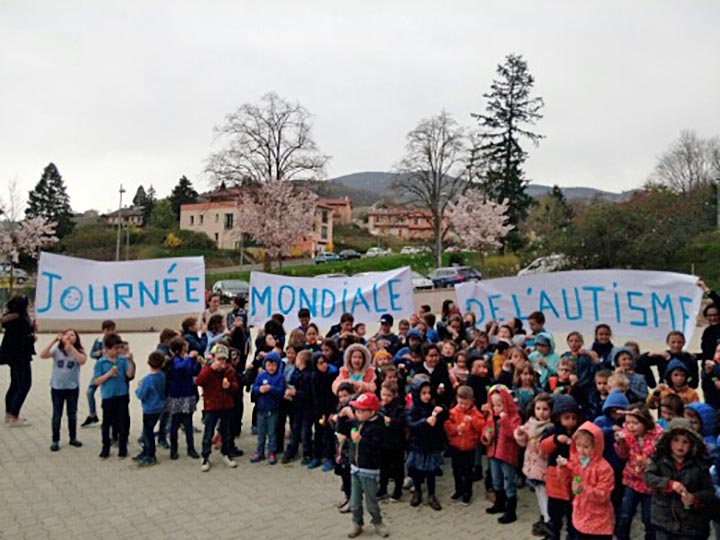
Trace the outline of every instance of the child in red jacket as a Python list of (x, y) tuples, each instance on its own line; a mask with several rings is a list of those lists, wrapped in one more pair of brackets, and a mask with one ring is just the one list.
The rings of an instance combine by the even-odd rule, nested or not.
[(455, 485), (455, 491), (451, 498), (456, 501), (462, 499), (462, 504), (467, 506), (472, 498), (473, 470), (475, 451), (480, 442), (482, 431), (485, 425), (485, 418), (477, 409), (474, 404), (474, 393), (471, 387), (464, 385), (458, 387), (456, 395), (457, 404), (449, 413), (449, 418), (444, 425), (451, 449), (452, 466)]
[(616, 535), (619, 540), (629, 540), (631, 524), (636, 513), (637, 505), (641, 504), (641, 512), (645, 533), (645, 539), (655, 539), (655, 532), (651, 522), (651, 503), (652, 489), (648, 487), (644, 480), (643, 476), (646, 466), (655, 452), (657, 442), (662, 434), (662, 428), (656, 424), (647, 407), (641, 403), (633, 403), (625, 412), (625, 419), (622, 430), (615, 432), (615, 449), (617, 454), (621, 459), (626, 461), (622, 477), (624, 488), (624, 493), (617, 521)]
[(613, 540), (614, 512), (610, 496), (614, 487), (614, 472), (610, 464), (603, 458), (604, 436), (601, 429), (591, 422), (584, 422), (573, 436), (569, 459), (559, 457), (556, 462), (561, 470), (560, 474), (572, 478), (573, 508), (572, 523), (577, 532), (576, 540)]
[(211, 351), (211, 363), (203, 367), (196, 379), (197, 385), (203, 388), (203, 422), (205, 426), (202, 445), (202, 460), (201, 471), (206, 472), (210, 469), (209, 457), (212, 449), (212, 438), (219, 421), (222, 444), (223, 461), (228, 467), (233, 468), (237, 467), (237, 463), (231, 458), (232, 440), (230, 425), (230, 415), (234, 405), (234, 394), (238, 391), (239, 387), (234, 368), (227, 361), (229, 357), (229, 350), (225, 345), (217, 344)]
[(540, 451), (549, 459), (546, 471), (546, 491), (548, 499), (548, 511), (552, 532), (550, 539), (555, 540), (560, 540), (564, 517), (567, 523), (568, 536), (573, 539), (574, 531), (572, 520), (572, 507), (569, 481), (562, 475), (558, 474), (558, 464), (561, 457), (565, 459), (569, 457), (571, 438), (578, 426), (579, 408), (575, 399), (568, 395), (558, 395), (554, 397), (551, 419), (554, 425), (545, 430), (540, 446)]
[(494, 504), (485, 511), (490, 514), (503, 513), (497, 522), (504, 524), (516, 522), (517, 494), (515, 480), (515, 472), (518, 463), (519, 447), (514, 437), (514, 432), (521, 424), (521, 419), (517, 411), (517, 407), (509, 390), (504, 385), (494, 385), (488, 392), (488, 404), (483, 406), (483, 411), (488, 419), (483, 432), (481, 441), (487, 448), (487, 453), (489, 460), (495, 498)]

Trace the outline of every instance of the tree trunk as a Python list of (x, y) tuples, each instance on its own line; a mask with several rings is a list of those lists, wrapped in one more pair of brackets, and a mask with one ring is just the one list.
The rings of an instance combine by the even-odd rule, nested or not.
[(282, 255), (279, 255), (278, 257), (278, 261), (279, 273), (282, 274), (283, 272), (283, 259)]
[(263, 271), (270, 273), (272, 269), (272, 261), (270, 257), (268, 256), (267, 252), (265, 252), (265, 256), (263, 258)]
[(441, 220), (435, 217), (433, 226), (434, 226), (435, 245), (436, 261), (436, 267), (438, 268), (442, 266), (442, 245), (441, 224)]

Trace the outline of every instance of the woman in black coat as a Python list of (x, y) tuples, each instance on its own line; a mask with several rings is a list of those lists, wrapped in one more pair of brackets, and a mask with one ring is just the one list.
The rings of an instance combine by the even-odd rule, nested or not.
[(5, 420), (9, 427), (22, 427), (28, 424), (26, 420), (19, 417), (20, 411), (32, 385), (31, 368), (32, 357), (35, 353), (34, 343), (36, 339), (36, 333), (35, 323), (30, 318), (28, 311), (29, 302), (27, 296), (14, 296), (6, 303), (6, 310), (3, 314), (1, 319), (4, 335), (0, 349), (0, 364), (6, 364), (10, 366), (10, 385), (5, 397), (6, 413)]

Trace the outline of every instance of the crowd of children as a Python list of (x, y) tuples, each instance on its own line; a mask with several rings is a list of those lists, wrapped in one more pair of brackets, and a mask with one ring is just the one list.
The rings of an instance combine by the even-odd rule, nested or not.
[[(253, 405), (252, 430), (258, 439), (250, 463), (290, 463), (301, 457), (302, 465), (338, 474), (343, 495), (337, 509), (352, 516), (351, 538), (363, 532), (363, 499), (378, 535), (388, 536), (378, 500), (401, 501), (404, 487), (411, 489), (410, 506), (421, 506), (424, 497), (432, 510), (443, 509), (435, 483), (449, 457), (454, 481), (453, 503), (471, 504), (477, 482), (483, 482), (490, 505), (484, 510), (503, 525), (517, 521), (519, 489), (533, 490), (539, 517), (528, 534), (558, 540), (565, 528), (570, 539), (628, 539), (638, 505), (646, 539), (707, 539), (711, 517), (717, 515), (720, 486), (716, 467), (716, 415), (720, 400), (720, 345), (711, 358), (687, 353), (682, 333), (670, 332), (667, 351), (642, 353), (633, 341), (615, 347), (609, 326), (598, 324), (590, 349), (579, 332), (568, 333), (566, 350), (560, 351), (540, 312), (529, 315), (527, 331), (519, 320), (478, 328), (471, 314), (463, 316), (449, 303), (439, 321), (427, 306), (394, 329), (393, 316), (383, 314), (378, 332), (370, 337), (348, 312), (324, 339), (306, 309), (298, 313), (299, 326), (286, 333), (283, 316), (274, 315), (258, 333), (252, 354), (243, 299), (237, 298), (227, 317), (217, 307), (201, 321), (191, 318), (182, 322), (182, 330), (163, 330), (157, 350), (148, 356), (149, 373), (136, 385), (143, 412), (142, 452), (134, 458), (142, 467), (157, 464), (156, 445), (169, 447), (171, 460), (178, 459), (178, 429), (184, 429), (188, 457), (201, 460), (201, 471), (209, 471), (212, 447), (220, 447), (223, 463), (234, 468), (241, 453), (234, 443), (242, 428), (244, 392), (249, 391)], [(107, 458), (116, 441), (120, 458), (128, 455), (130, 381), (135, 377), (135, 359), (109, 320), (89, 356), (96, 360), (88, 397), (90, 413), (83, 426), (99, 421), (93, 404), (96, 387), (102, 398), (102, 458)], [(53, 399), (52, 450), (57, 452), (63, 403), (67, 403), (70, 444), (80, 446), (75, 430), (80, 366), (87, 362), (78, 334), (69, 329), (39, 354), (53, 359), (52, 392)], [(201, 389), (203, 432), (201, 454), (195, 450), (193, 420)], [(695, 389), (701, 384), (706, 403), (700, 403)]]

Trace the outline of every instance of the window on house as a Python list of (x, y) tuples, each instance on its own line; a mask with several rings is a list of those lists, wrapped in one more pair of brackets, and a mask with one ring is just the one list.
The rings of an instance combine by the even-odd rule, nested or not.
[(219, 215), (217, 212), (215, 215), (215, 223), (219, 223)]
[(224, 229), (229, 230), (233, 228), (234, 221), (234, 217), (232, 213), (228, 213), (224, 215)]
[(218, 233), (214, 233), (214, 238), (215, 242), (218, 244), (219, 247), (219, 235)]
[(190, 220), (190, 225), (193, 226), (194, 224), (194, 216), (191, 215), (189, 218)]
[(328, 238), (328, 228), (324, 226), (322, 227), (321, 228), (321, 232), (320, 234), (321, 240), (327, 240)]
[(321, 215), (322, 223), (328, 223), (328, 212), (326, 211), (322, 211)]
[(200, 215), (199, 218), (199, 224), (202, 225), (204, 224), (204, 215)]

